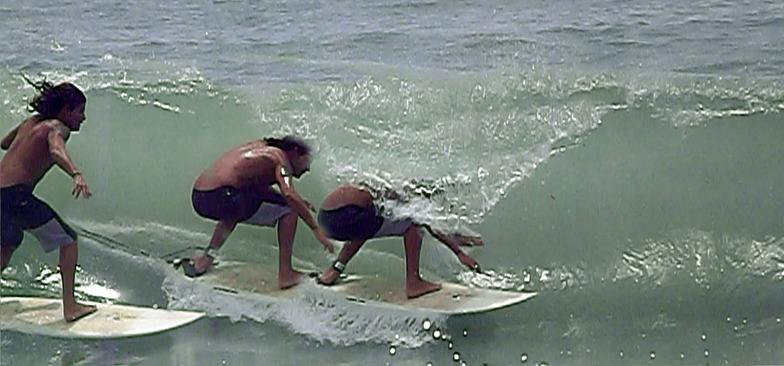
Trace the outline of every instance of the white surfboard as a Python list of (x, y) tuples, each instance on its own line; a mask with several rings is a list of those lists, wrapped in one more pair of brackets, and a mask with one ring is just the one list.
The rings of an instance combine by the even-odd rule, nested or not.
[(62, 299), (30, 297), (1, 297), (0, 302), (0, 328), (17, 330), (21, 332), (66, 338), (80, 338), (107, 339), (139, 336), (157, 333), (173, 329), (190, 323), (204, 316), (202, 312), (178, 311), (135, 306), (84, 302), (97, 306), (97, 311), (73, 322), (66, 322), (63, 317)]
[[(359, 304), (378, 307), (435, 312), (449, 315), (485, 312), (498, 309), (520, 303), (536, 295), (536, 292), (517, 292), (475, 288), (447, 282), (441, 282), (441, 290), (412, 299), (406, 297), (404, 279), (394, 279), (375, 276), (371, 277), (348, 275), (333, 286), (319, 286), (319, 288), (339, 293), (348, 300)], [(259, 263), (223, 262), (195, 280), (222, 291), (242, 295), (252, 294), (269, 297), (271, 299), (290, 299), (295, 297), (298, 286), (281, 291), (277, 286), (277, 267)]]

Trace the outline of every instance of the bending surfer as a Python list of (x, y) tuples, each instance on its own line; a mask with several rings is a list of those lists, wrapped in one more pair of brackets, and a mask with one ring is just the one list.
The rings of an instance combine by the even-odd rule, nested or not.
[[(253, 141), (227, 151), (200, 174), (193, 185), (192, 198), (193, 209), (201, 216), (217, 221), (210, 243), (203, 254), (183, 263), (186, 275), (193, 277), (203, 274), (214, 262), (213, 252), (219, 249), (234, 229), (237, 223), (242, 223), (263, 226), (277, 226), (279, 246), (279, 264), (278, 283), (280, 288), (287, 288), (296, 285), (304, 274), (294, 270), (291, 263), (292, 249), (298, 219), (302, 218), (326, 250), (334, 251), (332, 244), (322, 232), (308, 210), (314, 210), (314, 206), (302, 198), (293, 186), (293, 178), (299, 178), (309, 170), (311, 157), (309, 144), (293, 136), (287, 136), (282, 139), (271, 138)], [(277, 186), (281, 193), (274, 191), (273, 186)]]
[(433, 230), (430, 226), (418, 223), (403, 217), (393, 217), (384, 213), (376, 202), (382, 198), (401, 200), (400, 196), (393, 192), (381, 192), (365, 186), (343, 184), (328, 195), (321, 207), (318, 218), (328, 237), (346, 242), (333, 265), (322, 272), (318, 282), (327, 285), (335, 283), (349, 261), (368, 239), (393, 236), (403, 236), (406, 259), (406, 295), (411, 299), (440, 289), (441, 285), (423, 280), (419, 273), (419, 261), (422, 239), (422, 228), (426, 229), (431, 235), (451, 249), (462, 263), (477, 272), (481, 271), (479, 264), (471, 257), (462, 251), (459, 246), (483, 245), (481, 238), (458, 235), (449, 235)]
[(74, 295), (74, 284), (76, 265), (78, 256), (77, 233), (62, 220), (50, 206), (33, 195), (33, 190), (53, 165), (57, 165), (73, 179), (72, 193), (76, 199), (81, 195), (85, 200), (91, 196), (88, 185), (66, 150), (65, 145), (71, 133), (78, 131), (85, 118), (84, 112), (86, 101), (85, 95), (74, 84), (64, 83), (55, 86), (45, 81), (34, 83), (27, 81), (41, 93), (30, 102), (31, 111), (38, 112), (25, 120), (8, 132), (0, 144), (3, 150), (7, 150), (0, 163), (1, 217), (1, 259), (2, 269), (6, 268), (14, 251), (21, 243), (25, 232), (32, 233), (47, 253), (59, 247), (59, 266), (61, 274), (64, 320), (71, 322), (96, 311), (96, 307), (76, 303)]

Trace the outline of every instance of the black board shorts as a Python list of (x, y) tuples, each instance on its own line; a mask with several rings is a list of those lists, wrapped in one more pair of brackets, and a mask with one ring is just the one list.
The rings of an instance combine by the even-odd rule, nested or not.
[(275, 225), (279, 218), (291, 210), (283, 197), (276, 193), (272, 194), (264, 194), (256, 190), (242, 190), (229, 186), (223, 186), (212, 190), (204, 191), (193, 189), (192, 194), (192, 204), (194, 209), (200, 216), (216, 220), (225, 220), (265, 226)]
[(409, 219), (398, 219), (386, 214), (380, 209), (374, 205), (363, 207), (356, 205), (346, 205), (332, 210), (320, 210), (318, 217), (319, 224), (324, 230), (326, 235), (333, 239), (342, 241), (355, 240), (363, 240), (380, 237), (389, 236), (401, 236), (414, 223)]

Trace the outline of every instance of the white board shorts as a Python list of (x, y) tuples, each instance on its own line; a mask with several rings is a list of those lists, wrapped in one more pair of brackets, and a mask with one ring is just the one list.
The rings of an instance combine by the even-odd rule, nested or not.
[(290, 207), (286, 205), (280, 205), (273, 203), (265, 202), (260, 205), (258, 210), (249, 218), (241, 223), (263, 226), (275, 226), (280, 218), (291, 211)]

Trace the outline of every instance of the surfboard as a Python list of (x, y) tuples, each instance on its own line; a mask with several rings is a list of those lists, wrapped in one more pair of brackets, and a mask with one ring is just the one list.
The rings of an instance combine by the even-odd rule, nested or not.
[[(313, 287), (320, 291), (330, 291), (338, 294), (350, 302), (366, 306), (404, 310), (432, 312), (450, 315), (478, 313), (499, 309), (523, 302), (535, 296), (536, 292), (518, 292), (476, 288), (448, 282), (441, 282), (441, 290), (411, 299), (407, 298), (405, 292), (405, 280), (401, 278), (390, 278), (375, 276), (345, 275), (338, 283), (331, 286), (317, 285)], [(259, 263), (229, 262), (221, 262), (210, 271), (195, 280), (221, 291), (242, 296), (247, 295), (264, 296), (271, 300), (280, 299), (294, 299), (302, 284), (281, 291), (277, 286), (277, 267)], [(315, 272), (312, 270), (303, 270), (303, 272)], [(310, 280), (314, 285), (316, 280)]]
[(83, 303), (97, 305), (97, 311), (73, 322), (66, 322), (63, 317), (62, 299), (31, 297), (3, 297), (0, 301), (0, 328), (20, 331), (25, 333), (45, 335), (54, 337), (68, 338), (108, 339), (140, 336), (164, 332), (194, 322), (206, 314), (200, 312), (181, 311), (124, 305), (89, 302)]

